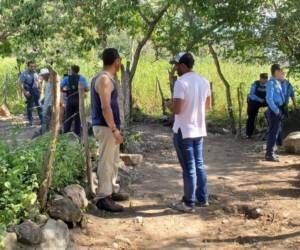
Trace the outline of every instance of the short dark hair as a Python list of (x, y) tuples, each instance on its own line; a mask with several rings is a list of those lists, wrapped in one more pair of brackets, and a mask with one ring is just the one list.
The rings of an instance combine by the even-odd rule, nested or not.
[(102, 54), (103, 65), (105, 66), (109, 66), (113, 64), (114, 63), (116, 59), (120, 58), (120, 56), (117, 49), (113, 48), (108, 48), (104, 50)]
[(27, 62), (27, 66), (31, 65), (29, 64), (34, 64), (36, 63), (32, 60), (31, 60)]
[(73, 65), (72, 64), (71, 69), (75, 74), (78, 74), (80, 71), (80, 67), (77, 65)]
[(274, 75), (276, 71), (280, 71), (281, 69), (280, 65), (278, 64), (273, 64), (271, 67), (271, 74)]
[(194, 59), (193, 55), (190, 53), (186, 53), (180, 58), (179, 63), (180, 64), (184, 64), (190, 69), (192, 69), (194, 65), (195, 60)]
[(268, 74), (266, 73), (261, 73), (260, 75), (260, 79), (268, 79)]

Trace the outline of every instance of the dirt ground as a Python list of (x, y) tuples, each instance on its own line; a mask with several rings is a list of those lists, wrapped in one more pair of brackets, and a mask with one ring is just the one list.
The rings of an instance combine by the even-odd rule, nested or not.
[[(165, 250), (188, 249), (300, 249), (300, 181), (299, 177), (300, 165), (300, 156), (282, 155), (280, 163), (268, 163), (263, 161), (263, 141), (236, 140), (229, 135), (216, 135), (210, 134), (205, 141), (204, 154), (208, 175), (211, 207), (205, 208), (198, 208), (196, 214), (180, 214), (168, 208), (169, 203), (182, 197), (182, 174), (172, 144), (171, 130), (158, 124), (133, 125), (134, 130), (140, 132), (143, 142), (144, 163), (135, 170), (140, 174), (138, 180), (129, 187), (132, 191), (131, 201), (123, 203), (127, 210), (123, 213), (117, 214), (102, 213), (97, 216), (88, 214), (88, 222), (87, 229), (76, 229), (72, 231), (72, 238), (81, 250), (124, 249), (161, 249)], [(247, 218), (244, 207), (259, 208), (261, 216), (255, 220)]]
[[(131, 199), (123, 204), (126, 208), (125, 212), (118, 214), (90, 211), (86, 213), (88, 220), (86, 229), (77, 228), (72, 230), (72, 239), (77, 245), (79, 250), (140, 249), (154, 250), (201, 249), (215, 250), (220, 249), (300, 249), (300, 156), (282, 155), (280, 163), (268, 163), (263, 161), (264, 152), (262, 141), (237, 140), (228, 135), (209, 134), (204, 143), (204, 155), (207, 168), (211, 207), (205, 208), (198, 208), (195, 214), (184, 214), (178, 213), (168, 208), (170, 203), (181, 198), (182, 194), (182, 173), (172, 143), (172, 134), (170, 128), (157, 124), (136, 124), (131, 128), (141, 134), (144, 163), (134, 168), (138, 178), (130, 185)], [(18, 117), (13, 125), (10, 120), (0, 120), (0, 135), (3, 139), (12, 130), (16, 135), (14, 140), (21, 141), (39, 130), (38, 125), (33, 129), (18, 124), (22, 123), (23, 117)], [(260, 210), (260, 217), (256, 219), (249, 219), (245, 208), (256, 208)]]

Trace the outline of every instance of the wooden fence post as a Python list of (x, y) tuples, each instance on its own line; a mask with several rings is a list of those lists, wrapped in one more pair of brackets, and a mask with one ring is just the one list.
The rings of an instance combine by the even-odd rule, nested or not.
[(84, 88), (80, 83), (78, 88), (79, 92), (79, 107), (80, 117), (82, 129), (82, 142), (84, 146), (85, 151), (86, 171), (86, 175), (88, 182), (90, 195), (92, 196), (94, 195), (93, 190), (92, 169), (92, 164), (90, 152), (89, 148), (88, 133), (88, 128), (86, 119), (85, 106), (85, 92)]
[(43, 178), (40, 187), (39, 186), (38, 198), (40, 205), (41, 210), (45, 209), (47, 202), (48, 191), (50, 186), (52, 182), (53, 166), (57, 144), (57, 139), (59, 134), (60, 122), (59, 124), (60, 116), (60, 85), (58, 77), (56, 72), (49, 66), (50, 75), (50, 79), (53, 83), (52, 92), (52, 101), (51, 132), (51, 136), (46, 158), (44, 163), (43, 170)]

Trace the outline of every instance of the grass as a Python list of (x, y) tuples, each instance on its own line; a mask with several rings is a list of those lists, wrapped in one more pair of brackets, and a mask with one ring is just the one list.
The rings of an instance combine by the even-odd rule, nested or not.
[[(152, 116), (158, 116), (162, 115), (160, 94), (156, 86), (156, 77), (160, 81), (165, 96), (170, 98), (170, 90), (168, 80), (168, 70), (170, 66), (167, 59), (155, 61), (151, 58), (143, 56), (139, 63), (133, 84), (133, 95), (135, 104), (144, 114)], [(263, 72), (269, 72), (270, 65), (248, 64), (242, 64), (236, 63), (230, 60), (222, 61), (220, 63), (225, 76), (231, 85), (232, 96), (235, 114), (237, 114), (237, 88), (241, 82), (245, 83), (243, 91), (245, 99), (244, 113), (245, 118), (246, 103), (246, 99), (251, 83), (258, 79), (259, 74)], [(208, 56), (196, 58), (196, 64), (193, 70), (203, 76), (213, 83), (215, 102), (214, 110), (208, 116), (218, 120), (226, 120), (226, 103), (225, 88), (218, 75), (213, 60)], [(17, 78), (16, 61), (14, 58), (3, 58), (0, 63), (0, 88), (3, 92), (3, 82), (7, 73), (9, 77), (9, 86), (8, 101), (11, 107), (13, 113), (19, 112), (23, 112), (24, 108), (24, 102), (21, 97), (17, 94), (16, 82)], [(74, 60), (74, 63), (80, 65), (82, 75), (86, 76), (89, 82), (96, 73), (100, 69), (101, 65), (95, 60)], [(299, 83), (292, 81), (297, 88), (300, 89)], [(3, 94), (0, 98), (0, 103), (3, 103)]]

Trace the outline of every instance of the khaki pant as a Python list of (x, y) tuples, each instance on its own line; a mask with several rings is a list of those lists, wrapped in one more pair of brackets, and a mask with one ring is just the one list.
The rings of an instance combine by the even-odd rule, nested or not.
[(120, 146), (116, 144), (114, 137), (110, 128), (103, 126), (93, 126), (93, 132), (95, 137), (99, 144), (99, 162), (97, 170), (98, 182), (98, 186), (96, 198), (97, 199), (103, 198), (109, 196), (114, 192), (118, 192), (120, 188), (118, 184), (116, 183), (118, 174), (118, 170), (120, 163)]

